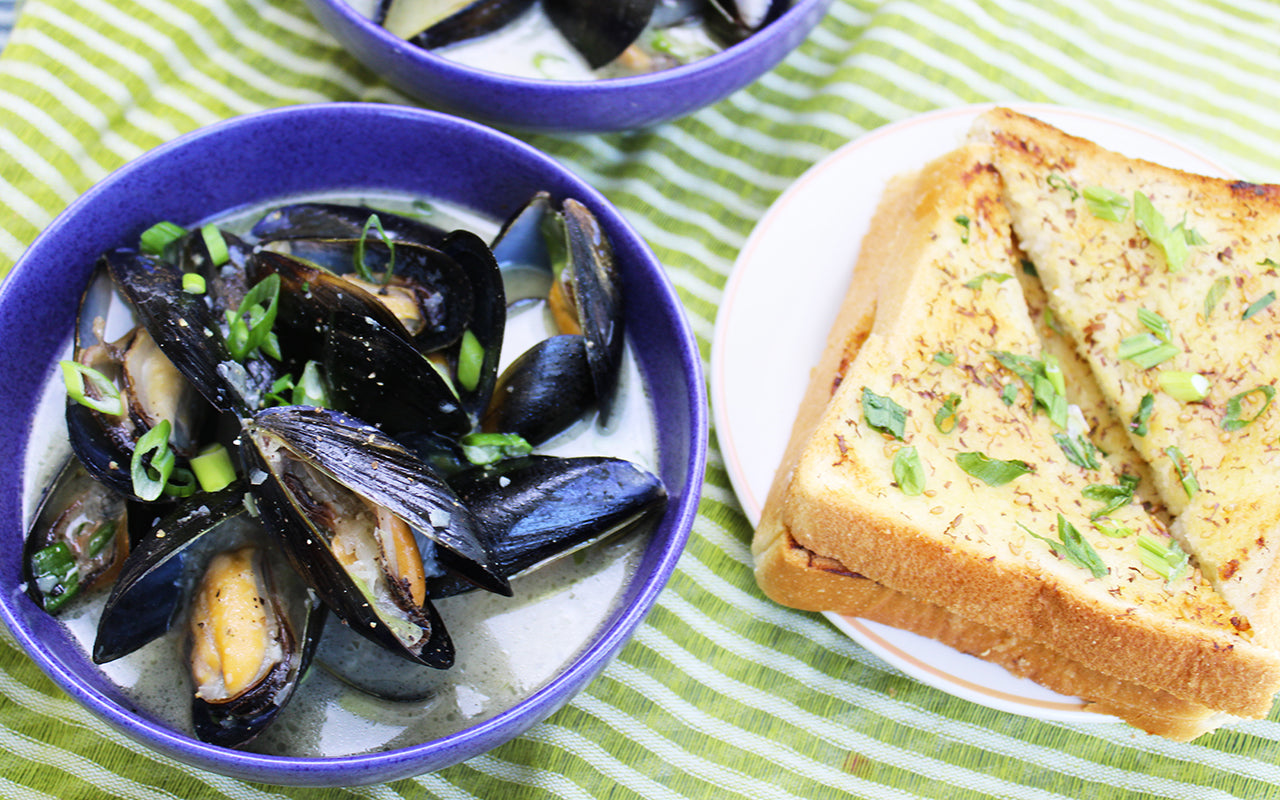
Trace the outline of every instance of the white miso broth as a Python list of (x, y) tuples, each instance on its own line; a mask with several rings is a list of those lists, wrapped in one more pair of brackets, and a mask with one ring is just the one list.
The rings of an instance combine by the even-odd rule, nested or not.
[[(479, 590), (434, 602), (454, 643), (456, 658), (451, 670), (435, 670), (392, 655), (369, 657), (374, 645), (352, 634), (330, 613), (317, 657), (287, 706), (267, 730), (243, 750), (300, 757), (332, 757), (410, 746), (460, 731), (512, 707), (554, 678), (584, 649), (617, 606), (643, 552), (648, 536), (639, 531), (601, 542), (512, 581), (513, 597), (507, 598)], [(187, 616), (185, 608), (167, 635), (99, 669), (144, 710), (190, 736), (193, 689), (188, 666)], [(588, 418), (535, 450), (550, 455), (608, 455), (626, 459), (657, 473), (656, 437), (650, 400), (628, 347), (614, 418), (607, 431)], [(44, 491), (70, 453), (64, 420), (65, 390), (56, 366), (46, 384), (35, 417), (24, 467), (24, 518), (29, 527)], [(347, 196), (290, 197), (255, 210), (216, 221), (227, 230), (244, 231), (269, 208), (308, 200), (360, 204), (422, 218), (422, 204), (402, 195)], [(508, 316), (501, 367), (548, 332), (547, 314), (540, 304), (523, 303)], [(106, 588), (67, 603), (58, 618), (87, 654), (91, 652)], [(341, 664), (355, 657), (374, 662), (395, 694), (415, 699), (391, 701), (364, 693), (342, 682), (325, 663)], [(447, 230), (464, 226), (490, 242), (499, 223), (432, 203), (429, 221)], [(186, 566), (189, 572), (201, 565), (201, 541)], [(69, 330), (65, 358), (72, 352)]]

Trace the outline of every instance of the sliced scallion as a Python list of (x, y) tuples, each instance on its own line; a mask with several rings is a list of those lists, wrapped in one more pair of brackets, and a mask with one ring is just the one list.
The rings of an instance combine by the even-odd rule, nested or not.
[(955, 355), (949, 352), (941, 351), (935, 353), (932, 360), (944, 366), (949, 366), (953, 364), (956, 359)]
[(1120, 343), (1117, 352), (1117, 357), (1122, 360), (1129, 360), (1143, 369), (1149, 369), (1180, 354), (1181, 350), (1177, 346), (1160, 341), (1158, 337), (1150, 333), (1143, 333), (1124, 338)]
[(229, 253), (227, 244), (220, 230), (214, 224), (210, 223), (200, 227), (201, 235), (211, 259), (212, 266), (220, 267), (229, 261)]
[(925, 473), (923, 464), (915, 447), (911, 446), (906, 446), (901, 448), (895, 453), (892, 465), (892, 470), (895, 482), (903, 493), (909, 496), (919, 496), (925, 489)]
[(184, 273), (182, 277), (182, 290), (188, 294), (199, 295), (203, 295), (207, 290), (207, 284), (203, 276), (197, 273)]
[(124, 413), (124, 400), (115, 384), (102, 372), (72, 360), (63, 360), (59, 362), (68, 396), (73, 400), (91, 409), (110, 416), (119, 416)]
[(1090, 212), (1094, 217), (1115, 222), (1122, 222), (1127, 216), (1130, 205), (1128, 199), (1118, 193), (1100, 186), (1090, 186), (1083, 189), (1083, 196)]
[(961, 242), (965, 244), (969, 243), (971, 222), (970, 218), (966, 215), (960, 214), (955, 217), (954, 220), (962, 229), (961, 238)]
[(163, 221), (153, 225), (141, 234), (139, 248), (145, 254), (158, 256), (162, 254), (167, 246), (187, 233), (186, 229), (171, 222)]
[(888, 397), (877, 394), (866, 387), (862, 387), (862, 402), (865, 420), (873, 429), (892, 436), (896, 439), (900, 440), (904, 439), (907, 410)]
[(1242, 320), (1248, 320), (1268, 307), (1276, 298), (1276, 292), (1273, 290), (1268, 292), (1250, 304), (1242, 316)]
[(1176, 540), (1170, 539), (1166, 542), (1150, 534), (1144, 533), (1138, 537), (1139, 557), (1143, 565), (1155, 571), (1165, 581), (1175, 580), (1182, 575), (1189, 563), (1188, 555), (1179, 545)]
[(1099, 518), (1093, 520), (1093, 524), (1096, 530), (1111, 538), (1124, 538), (1133, 534), (1134, 530), (1131, 528), (1108, 518)]
[(1135, 192), (1133, 205), (1135, 220), (1138, 226), (1164, 253), (1169, 271), (1175, 273), (1182, 270), (1189, 256), (1188, 241), (1186, 233), (1181, 224), (1175, 228), (1170, 228), (1164, 217), (1154, 206), (1148, 197), (1142, 191)]
[(1071, 523), (1060, 513), (1057, 516), (1057, 525), (1058, 539), (1054, 540), (1037, 534), (1021, 523), (1017, 523), (1027, 534), (1047, 544), (1055, 554), (1073, 564), (1089, 571), (1094, 578), (1101, 578), (1108, 574), (1109, 570), (1096, 551)]
[(955, 462), (965, 472), (991, 486), (1000, 486), (1006, 484), (1019, 477), (1034, 471), (1033, 467), (1022, 460), (1004, 460), (993, 458), (981, 452), (962, 452), (955, 455)]
[(466, 329), (461, 339), (457, 359), (457, 378), (460, 385), (468, 391), (473, 391), (477, 386), (480, 380), (485, 354), (484, 348), (471, 330)]
[(1139, 308), (1137, 314), (1139, 321), (1164, 343), (1171, 343), (1172, 331), (1169, 322), (1162, 317), (1159, 313), (1143, 308)]
[(1096, 447), (1083, 435), (1073, 436), (1063, 433), (1054, 433), (1053, 438), (1059, 445), (1067, 459), (1075, 465), (1085, 469), (1095, 470), (1101, 467)]
[(56, 542), (33, 553), (29, 562), (33, 578), (40, 593), (41, 604), (46, 612), (55, 613), (78, 593), (80, 581), (78, 567), (69, 547), (65, 542)]
[(131, 464), (132, 487), (135, 495), (145, 501), (155, 501), (162, 494), (175, 465), (175, 456), (168, 443), (171, 426), (168, 420), (161, 420), (158, 424), (140, 437), (136, 442)]
[(1207, 322), (1210, 318), (1214, 310), (1223, 298), (1230, 285), (1230, 278), (1222, 274), (1216, 278), (1207, 292), (1204, 303), (1204, 317)]
[(981, 274), (968, 281), (963, 284), (966, 288), (978, 289), (988, 280), (998, 283), (1002, 283), (1014, 277), (1007, 273), (989, 271)]
[(1046, 184), (1052, 189), (1062, 189), (1068, 192), (1073, 202), (1079, 198), (1080, 194), (1076, 188), (1063, 177), (1055, 173), (1050, 173), (1046, 179)]
[(1158, 382), (1161, 389), (1167, 394), (1184, 403), (1200, 402), (1208, 396), (1211, 385), (1209, 380), (1199, 373), (1175, 370), (1164, 370), (1159, 373)]
[[(1227, 431), (1236, 431), (1249, 425), (1264, 413), (1270, 405), (1275, 394), (1275, 387), (1268, 385), (1260, 385), (1234, 395), (1228, 400), (1226, 406), (1226, 414), (1222, 422), (1222, 428)], [(1246, 404), (1256, 408), (1255, 412), (1249, 417), (1244, 417)]]
[(1139, 480), (1136, 476), (1121, 474), (1119, 484), (1090, 484), (1082, 491), (1082, 495), (1087, 499), (1103, 503), (1102, 507), (1091, 513), (1090, 517), (1095, 520), (1108, 515), (1131, 502)]
[(218, 442), (203, 447), (190, 461), (191, 469), (202, 490), (209, 492), (215, 492), (225, 488), (236, 479), (235, 467), (227, 448)]
[(952, 392), (944, 401), (942, 405), (935, 414), (934, 421), (936, 429), (941, 433), (948, 434), (955, 429), (958, 422), (958, 406), (961, 401), (960, 395)]
[(267, 342), (271, 334), (278, 310), (280, 279), (278, 275), (271, 274), (254, 285), (245, 295), (237, 311), (227, 310), (226, 314), (229, 330), (227, 337), (228, 349), (235, 360), (242, 362)]
[(1150, 393), (1146, 393), (1140, 400), (1139, 407), (1137, 411), (1130, 422), (1130, 429), (1135, 435), (1142, 436), (1146, 436), (1148, 432), (1148, 423), (1154, 409), (1154, 395)]
[(465, 457), (472, 463), (478, 465), (490, 464), (506, 458), (520, 457), (532, 453), (532, 446), (522, 437), (516, 434), (474, 432), (466, 435), (459, 442)]
[(305, 405), (319, 407), (332, 407), (327, 386), (317, 361), (309, 360), (305, 365), (298, 381), (293, 387), (292, 399), (293, 405)]
[(192, 471), (186, 468), (174, 466), (162, 491), (167, 497), (179, 498), (188, 497), (195, 494), (198, 484), (197, 479)]
[(372, 272), (369, 268), (365, 256), (365, 247), (371, 228), (376, 228), (379, 236), (387, 246), (389, 253), (388, 262), (382, 274), (381, 281), (384, 285), (389, 283), (394, 273), (395, 251), (394, 241), (387, 235), (380, 219), (377, 214), (371, 214), (365, 221), (360, 237), (356, 244), (353, 262), (354, 269), (359, 277), (368, 282), (373, 282)]
[(1198, 492), (1200, 488), (1193, 469), (1189, 461), (1177, 446), (1170, 446), (1165, 449), (1165, 453), (1172, 460), (1174, 469), (1188, 498), (1192, 497)]

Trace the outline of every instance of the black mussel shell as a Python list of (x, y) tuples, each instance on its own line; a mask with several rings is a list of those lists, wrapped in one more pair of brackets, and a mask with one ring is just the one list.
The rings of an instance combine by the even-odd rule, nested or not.
[(114, 584), (101, 614), (92, 653), (95, 663), (104, 664), (126, 655), (164, 634), (171, 626), (183, 599), (183, 555), (189, 546), (204, 537), (224, 522), (244, 512), (245, 485), (237, 482), (218, 492), (197, 494), (185, 499), (160, 515), (148, 508), (136, 507), (131, 514), (134, 545)]
[[(327, 610), (279, 557), (272, 556), (268, 546), (258, 546), (253, 557), (259, 582), (265, 590), (262, 598), (270, 609), (267, 619), (275, 627), (261, 634), (274, 637), (281, 649), (281, 658), (254, 684), (230, 698), (214, 700), (195, 695), (192, 704), (192, 723), (197, 737), (203, 741), (223, 747), (241, 747), (254, 739), (271, 723), (288, 702), (311, 663), (324, 625)], [(193, 635), (201, 621), (193, 618), (191, 622)], [(193, 615), (199, 604), (193, 603)]]
[[(289, 239), (334, 239), (367, 237), (372, 240), (382, 234), (396, 240), (432, 245), (445, 235), (445, 231), (432, 224), (401, 215), (364, 206), (328, 203), (297, 203), (271, 210), (254, 224), (250, 235), (262, 242)], [(367, 227), (371, 216), (377, 216), (379, 225)]]
[(625, 337), (621, 289), (611, 244), (594, 215), (584, 205), (570, 198), (565, 200), (562, 205), (566, 235), (569, 247), (572, 289), (582, 332), (586, 340), (588, 361), (594, 378), (602, 423), (607, 425), (611, 418), (625, 346)]
[[(396, 314), (417, 348), (424, 353), (441, 349), (457, 341), (469, 322), (469, 312), (473, 304), (473, 286), (469, 275), (453, 258), (435, 247), (409, 242), (394, 243), (394, 249), (381, 239), (370, 238), (361, 245), (359, 239), (336, 239), (293, 238), (269, 243), (266, 249), (288, 255), (322, 268), (353, 282), (388, 308), (384, 298), (398, 300), (404, 315)], [(358, 256), (363, 258), (368, 270), (376, 276), (384, 273), (389, 263), (395, 275), (387, 285), (360, 280), (355, 274), (355, 263)]]
[(408, 42), (425, 49), (435, 49), (492, 33), (502, 28), (532, 6), (535, 0), (474, 0), (453, 13), (435, 22), (425, 29), (409, 38)]
[(575, 334), (561, 334), (539, 341), (509, 365), (499, 379), (489, 408), (483, 421), (485, 431), (518, 434), (533, 446), (542, 444), (578, 421), (595, 405), (596, 395), (588, 360), (585, 338)]
[(790, 8), (793, 0), (707, 0), (706, 23), (708, 30), (722, 45), (727, 47), (742, 41), (778, 18)]
[(540, 191), (503, 223), (502, 227), (491, 243), (491, 250), (500, 268), (523, 267), (541, 270), (550, 273), (552, 260), (548, 250), (548, 241), (555, 241), (555, 237), (549, 235), (547, 229), (550, 220), (554, 218), (555, 213), (549, 192)]
[(437, 474), (446, 479), (453, 474), (472, 467), (473, 463), (467, 458), (457, 438), (429, 431), (409, 431), (404, 433), (397, 434), (393, 437)]
[(57, 613), (65, 604), (107, 582), (116, 574), (129, 551), (128, 506), (124, 498), (110, 488), (95, 480), (76, 458), (72, 458), (62, 468), (43, 498), (25, 539), (23, 559), (24, 577), (28, 595), (48, 613)]
[(145, 328), (171, 362), (208, 402), (220, 411), (230, 411), (242, 416), (247, 413), (246, 388), (236, 384), (227, 371), (234, 366), (217, 318), (201, 297), (183, 291), (181, 271), (175, 266), (134, 251), (116, 250), (105, 254), (103, 258), (116, 283), (127, 296)]
[(497, 378), (506, 322), (506, 303), (503, 277), (492, 251), (482, 239), (469, 231), (458, 230), (448, 234), (439, 247), (464, 269), (474, 290), (467, 329), (481, 349), (481, 361), (475, 370), (473, 383), (467, 380), (459, 363), (464, 345), (461, 340), (450, 348), (448, 356), (463, 407), (473, 421), (478, 419), (489, 403)]
[(611, 62), (638, 38), (648, 23), (657, 0), (543, 0), (543, 7), (549, 19), (574, 48), (582, 54), (592, 69), (597, 69)]
[(238, 309), (250, 287), (246, 274), (246, 259), (254, 246), (228, 231), (219, 230), (219, 234), (226, 245), (228, 258), (225, 263), (215, 266), (201, 228), (195, 228), (177, 239), (166, 248), (164, 257), (176, 265), (182, 273), (194, 273), (204, 278), (206, 286), (205, 298), (216, 319), (221, 319), (225, 311)]
[[(661, 479), (626, 460), (608, 457), (585, 457), (563, 458), (536, 455), (501, 462), (460, 473), (449, 481), (480, 523), (502, 573), (511, 578), (659, 515), (668, 500)], [(430, 597), (445, 597), (474, 587), (448, 574), (427, 583)]]

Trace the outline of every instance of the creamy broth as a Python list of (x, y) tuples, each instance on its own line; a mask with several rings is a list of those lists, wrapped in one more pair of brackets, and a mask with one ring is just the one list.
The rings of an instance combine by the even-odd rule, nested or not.
[[(435, 602), (458, 651), (454, 667), (438, 671), (391, 656), (377, 667), (408, 685), (419, 700), (386, 701), (349, 687), (325, 667), (325, 662), (349, 658), (376, 646), (341, 630), (342, 623), (330, 614), (318, 656), (290, 702), (268, 729), (244, 750), (302, 757), (331, 757), (409, 746), (462, 730), (513, 706), (555, 677), (581, 652), (616, 607), (648, 539), (641, 530), (591, 546), (512, 582), (513, 598), (477, 591)], [(167, 635), (124, 657), (99, 668), (145, 710), (191, 736), (191, 681), (188, 669), (185, 611)], [(625, 458), (650, 471), (657, 472), (656, 438), (650, 400), (628, 347), (614, 423), (607, 431), (588, 418), (535, 451), (555, 455), (609, 455)], [(64, 419), (65, 390), (56, 368), (43, 390), (24, 467), (24, 518), (29, 526), (43, 492), (70, 453)], [(521, 304), (508, 318), (501, 366), (548, 333), (548, 316), (540, 304)], [(59, 619), (87, 653), (91, 652), (106, 590), (70, 602)], [(404, 196), (324, 196), (275, 201), (270, 207), (306, 200), (363, 204), (408, 214), (422, 207)], [(446, 229), (464, 226), (490, 241), (499, 225), (456, 210), (434, 206), (429, 221)], [(245, 230), (266, 208), (215, 221), (231, 230)]]

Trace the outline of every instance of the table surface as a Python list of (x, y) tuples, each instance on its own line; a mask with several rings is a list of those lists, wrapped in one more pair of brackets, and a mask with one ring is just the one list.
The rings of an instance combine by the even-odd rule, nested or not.
[[(983, 708), (920, 684), (853, 643), (820, 616), (778, 607), (761, 596), (751, 575), (750, 528), (734, 496), (713, 432), (707, 480), (690, 544), (658, 606), (615, 662), (567, 707), (517, 740), (448, 770), (380, 786), (318, 790), (266, 787), (201, 772), (143, 751), (88, 714), (48, 681), (5, 632), (0, 632), (0, 797), (259, 798), (375, 797), (754, 798), (866, 797), (889, 798), (1267, 797), (1280, 795), (1280, 718), (1233, 723), (1193, 744), (1176, 744), (1117, 725), (1044, 722)], [(989, 101), (1050, 103), (1103, 112), (1176, 137), (1257, 182), (1280, 176), (1280, 7), (1264, 0), (839, 0), (808, 41), (769, 74), (715, 106), (653, 130), (594, 136), (521, 135), (583, 176), (617, 204), (652, 246), (672, 276), (708, 363), (716, 311), (736, 255), (767, 208), (804, 170), (844, 143), (885, 124), (938, 108)], [(299, 102), (362, 100), (413, 104), (342, 52), (297, 0), (21, 0), (0, 2), (0, 276), (59, 210), (119, 165), (186, 131), (238, 114)]]

